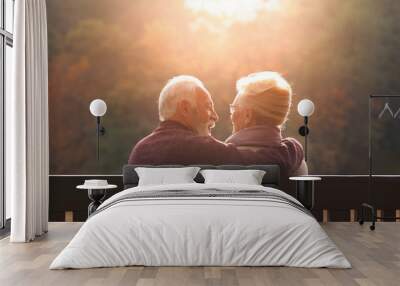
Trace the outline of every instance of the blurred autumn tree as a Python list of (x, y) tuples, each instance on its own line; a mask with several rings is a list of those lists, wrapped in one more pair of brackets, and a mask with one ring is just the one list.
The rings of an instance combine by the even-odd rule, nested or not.
[[(294, 94), (292, 112), (285, 128), (285, 135), (299, 138), (296, 131), (303, 121), (296, 113), (297, 102), (303, 98), (313, 99), (317, 109), (310, 122), (311, 132), (309, 154), (311, 172), (321, 174), (362, 174), (368, 171), (368, 100), (369, 94), (385, 94), (399, 92), (400, 48), (398, 17), (400, 10), (400, 2), (395, 0), (332, 0), (324, 1), (302, 0), (280, 0), (282, 9), (274, 11), (260, 11), (253, 20), (224, 22), (220, 17), (188, 9), (182, 0), (134, 0), (84, 0), (78, 1), (48, 0), (50, 137), (51, 173), (119, 173), (135, 143), (150, 132), (158, 124), (157, 103), (159, 92), (168, 79), (177, 74), (192, 74), (200, 78), (212, 93), (220, 119), (213, 133), (218, 139), (224, 140), (231, 132), (228, 105), (235, 95), (235, 80), (254, 71), (271, 70), (280, 72), (293, 84)], [(108, 103), (108, 111), (103, 121), (108, 133), (101, 140), (101, 161), (98, 166), (95, 157), (95, 120), (90, 114), (88, 108), (90, 101), (100, 97)], [(382, 130), (378, 138), (385, 138), (386, 130)]]

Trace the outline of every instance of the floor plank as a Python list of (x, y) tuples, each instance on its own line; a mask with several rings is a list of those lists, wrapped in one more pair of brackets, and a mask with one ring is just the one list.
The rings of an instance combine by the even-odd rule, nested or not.
[(225, 285), (234, 286), (295, 285), (386, 285), (399, 285), (398, 279), (400, 271), (400, 224), (392, 222), (378, 223), (375, 232), (369, 230), (368, 225), (360, 226), (356, 223), (329, 223), (322, 225), (331, 238), (345, 254), (354, 267), (348, 270), (336, 269), (314, 269), (278, 267), (127, 267), (75, 270), (67, 270), (49, 271), (48, 267), (57, 254), (64, 248), (81, 226), (81, 223), (49, 223), (49, 233), (31, 243), (25, 244), (10, 244), (8, 238), (0, 240), (0, 285), (4, 286), (13, 285), (64, 285), (68, 286), (77, 285), (125, 285), (148, 286), (178, 286), (182, 285), (207, 286)]

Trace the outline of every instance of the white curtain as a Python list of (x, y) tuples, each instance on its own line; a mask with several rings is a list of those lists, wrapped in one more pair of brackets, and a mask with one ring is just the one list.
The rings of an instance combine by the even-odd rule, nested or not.
[(30, 241), (46, 232), (48, 228), (48, 175), (49, 171), (48, 116), (48, 85), (47, 26), (46, 5), (45, 0), (19, 0), (15, 1), (14, 44), (15, 67), (14, 76), (14, 91), (10, 97), (6, 98), (7, 109), (6, 114), (6, 169), (6, 186), (11, 188), (11, 231), (10, 242), (26, 242)]

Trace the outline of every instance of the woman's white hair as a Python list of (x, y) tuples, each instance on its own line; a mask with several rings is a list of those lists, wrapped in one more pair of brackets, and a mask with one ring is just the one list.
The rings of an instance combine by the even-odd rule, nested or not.
[(291, 103), (292, 90), (289, 84), (279, 73), (271, 71), (264, 71), (251, 74), (238, 80), (236, 84), (237, 92), (237, 100), (240, 105), (244, 105), (254, 110), (257, 115), (263, 118), (271, 124), (278, 126), (280, 126), (286, 121), (289, 114)]
[(161, 122), (167, 120), (175, 114), (178, 103), (182, 100), (186, 100), (191, 103), (194, 108), (196, 105), (196, 98), (198, 88), (206, 90), (205, 86), (200, 80), (193, 76), (187, 75), (180, 75), (174, 77), (170, 79), (160, 92), (159, 101), (159, 118)]
[(258, 94), (269, 90), (275, 88), (286, 90), (291, 94), (291, 88), (289, 84), (279, 73), (271, 71), (265, 71), (250, 74), (249, 75), (238, 80), (236, 84), (236, 87), (239, 94), (246, 95)]

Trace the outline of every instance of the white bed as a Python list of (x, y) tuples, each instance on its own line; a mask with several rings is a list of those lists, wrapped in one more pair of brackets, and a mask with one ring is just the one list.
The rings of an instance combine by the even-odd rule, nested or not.
[[(51, 264), (50, 269), (106, 267), (135, 265), (160, 266), (277, 266), (351, 268), (350, 264), (343, 254), (330, 239), (315, 219), (299, 206), (295, 199), (281, 191), (273, 188), (251, 185), (225, 184), (203, 184), (193, 183), (136, 187), (120, 192), (103, 203), (96, 214), (89, 218), (69, 244), (56, 258)], [(181, 196), (177, 191), (174, 196), (146, 197), (146, 195), (180, 190)], [(258, 197), (252, 196), (252, 192), (264, 192)], [(225, 196), (213, 195), (217, 192), (232, 194)], [(193, 191), (203, 196), (189, 196)]]

